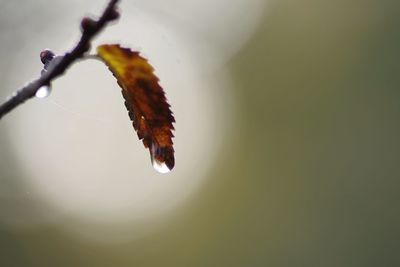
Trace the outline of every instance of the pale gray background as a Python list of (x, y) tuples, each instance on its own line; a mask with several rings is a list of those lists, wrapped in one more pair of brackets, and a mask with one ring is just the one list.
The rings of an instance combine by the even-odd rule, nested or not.
[[(177, 131), (177, 169), (169, 175), (157, 175), (150, 167), (148, 156), (132, 132), (113, 78), (104, 78), (102, 67), (94, 63), (83, 63), (54, 84), (54, 93), (44, 101), (33, 100), (1, 120), (0, 251), (2, 266), (396, 266), (400, 263), (398, 253), (400, 233), (399, 194), (399, 88), (400, 6), (397, 1), (358, 0), (354, 1), (283, 0), (264, 3), (257, 1), (215, 1), (196, 6), (197, 1), (132, 1), (123, 8), (123, 19), (100, 38), (123, 39), (125, 43), (141, 49), (156, 67), (178, 118)], [(39, 71), (38, 52), (46, 46), (61, 52), (72, 45), (77, 36), (77, 25), (82, 13), (101, 10), (102, 1), (85, 2), (41, 1), (2, 1), (1, 6), (1, 98), (5, 97)], [(50, 101), (57, 101), (63, 108), (52, 105)]]

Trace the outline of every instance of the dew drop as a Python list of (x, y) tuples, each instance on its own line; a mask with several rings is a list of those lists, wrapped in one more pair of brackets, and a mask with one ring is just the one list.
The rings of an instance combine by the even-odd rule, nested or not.
[(167, 166), (165, 163), (166, 162), (161, 162), (156, 159), (153, 157), (151, 157), (151, 161), (154, 169), (160, 173), (164, 173), (163, 174), (167, 173), (171, 171)]
[(50, 95), (51, 90), (50, 86), (46, 85), (44, 86), (43, 86), (37, 90), (37, 91), (35, 95), (36, 97), (41, 99), (45, 98)]

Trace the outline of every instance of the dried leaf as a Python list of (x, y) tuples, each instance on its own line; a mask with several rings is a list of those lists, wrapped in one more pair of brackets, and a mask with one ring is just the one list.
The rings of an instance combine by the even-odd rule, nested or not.
[(98, 55), (105, 63), (109, 68), (116, 78), (118, 83), (122, 89), (122, 93), (125, 100), (125, 104), (138, 136), (142, 140), (145, 147), (149, 149), (153, 165), (159, 172), (166, 172), (170, 170), (174, 167), (174, 152), (172, 139), (173, 135), (172, 130), (174, 130), (173, 123), (175, 121), (162, 88), (158, 83), (159, 79), (155, 76), (153, 67), (149, 64), (147, 60), (140, 56), (139, 53), (126, 48), (123, 48), (116, 44), (111, 45), (102, 45), (97, 47)]

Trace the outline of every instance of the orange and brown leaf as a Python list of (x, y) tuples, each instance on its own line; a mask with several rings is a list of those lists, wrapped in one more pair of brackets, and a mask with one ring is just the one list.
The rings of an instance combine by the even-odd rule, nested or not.
[(162, 88), (158, 83), (159, 79), (155, 76), (153, 67), (149, 64), (147, 60), (140, 56), (139, 53), (126, 48), (123, 48), (116, 44), (111, 45), (102, 45), (97, 48), (98, 56), (104, 61), (116, 78), (118, 83), (122, 89), (122, 93), (125, 100), (125, 104), (138, 136), (142, 140), (145, 147), (149, 149), (153, 164), (166, 165), (170, 171), (174, 166), (174, 162), (173, 135), (172, 130), (174, 130), (173, 124), (175, 121)]

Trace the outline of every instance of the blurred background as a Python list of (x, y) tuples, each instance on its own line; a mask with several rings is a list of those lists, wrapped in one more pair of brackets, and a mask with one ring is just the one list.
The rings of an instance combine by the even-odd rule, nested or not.
[[(148, 153), (137, 139), (126, 112), (120, 90), (111, 74), (98, 62), (88, 60), (75, 65), (65, 75), (54, 82), (52, 94), (47, 98), (28, 101), (0, 121), (0, 266), (399, 266), (400, 228), (399, 136), (400, 2), (392, 0), (319, 1), (315, 0), (236, 0), (170, 1), (148, 0), (144, 1), (121, 1), (121, 20), (105, 30), (94, 44), (118, 42), (139, 51), (154, 65), (176, 117), (176, 168), (168, 174), (159, 174), (152, 168)], [(71, 48), (79, 37), (79, 21), (84, 14), (100, 14), (107, 1), (18, 0), (0, 2), (0, 57), (1, 100), (5, 98), (39, 74), (42, 67), (38, 54), (46, 47), (60, 54)]]

